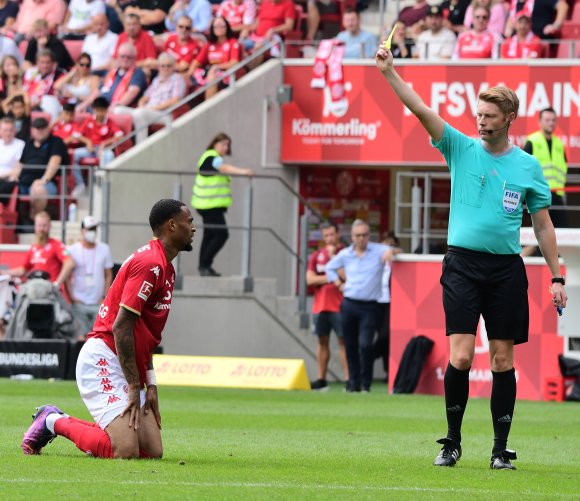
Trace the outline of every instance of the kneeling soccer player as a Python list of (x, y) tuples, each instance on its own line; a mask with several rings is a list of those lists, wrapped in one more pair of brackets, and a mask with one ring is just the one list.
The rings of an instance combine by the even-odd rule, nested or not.
[(154, 236), (147, 244), (136, 251), (124, 262), (102, 304), (91, 333), (81, 351), (77, 362), (76, 377), (81, 396), (95, 421), (91, 423), (69, 416), (53, 405), (38, 407), (31, 426), (24, 435), (21, 446), (24, 454), (41, 454), (41, 449), (58, 436), (63, 436), (74, 442), (80, 450), (95, 457), (106, 458), (161, 458), (163, 453), (161, 435), (161, 426), (156, 379), (152, 363), (152, 353), (161, 341), (161, 335), (169, 314), (175, 278), (175, 271), (171, 262), (181, 251), (191, 251), (195, 229), (191, 212), (183, 202), (163, 198), (152, 207), (149, 220)]

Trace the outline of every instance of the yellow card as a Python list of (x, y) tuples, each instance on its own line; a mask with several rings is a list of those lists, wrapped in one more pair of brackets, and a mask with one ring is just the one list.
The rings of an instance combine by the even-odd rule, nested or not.
[(395, 23), (391, 32), (387, 39), (384, 41), (382, 45), (384, 49), (390, 50), (391, 49), (391, 45), (392, 39), (394, 35), (396, 28), (397, 30), (397, 24), (399, 23)]

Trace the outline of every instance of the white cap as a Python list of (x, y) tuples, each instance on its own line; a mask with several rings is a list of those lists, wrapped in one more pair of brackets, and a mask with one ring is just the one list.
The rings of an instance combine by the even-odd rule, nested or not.
[(93, 228), (97, 227), (100, 223), (98, 219), (96, 217), (92, 216), (89, 215), (84, 218), (82, 222), (82, 228), (86, 229)]

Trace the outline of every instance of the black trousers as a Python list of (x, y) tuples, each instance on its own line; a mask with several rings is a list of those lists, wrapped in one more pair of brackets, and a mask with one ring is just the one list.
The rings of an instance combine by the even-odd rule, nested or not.
[(388, 375), (389, 359), (390, 335), (390, 303), (377, 303), (378, 315), (378, 319), (377, 338), (373, 346), (374, 356), (375, 359), (382, 358), (383, 366), (384, 370)]
[(199, 268), (210, 268), (215, 257), (225, 244), (229, 237), (229, 233), (227, 227), (225, 217), (226, 208), (216, 208), (203, 210), (196, 209), (202, 218), (204, 227), (204, 232), (200, 250), (199, 261)]

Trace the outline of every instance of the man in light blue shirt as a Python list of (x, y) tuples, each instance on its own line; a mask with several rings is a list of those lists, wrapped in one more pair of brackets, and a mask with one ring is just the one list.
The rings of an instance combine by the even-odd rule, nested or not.
[[(365, 221), (358, 219), (353, 222), (351, 232), (352, 244), (338, 253), (326, 264), (326, 274), (329, 283), (334, 283), (343, 293), (344, 298), (341, 304), (341, 320), (349, 373), (349, 378), (346, 388), (346, 392), (369, 392), (372, 382), (374, 360), (373, 341), (378, 322), (378, 301), (382, 293), (382, 276), (385, 262), (393, 258), (393, 249), (386, 245), (369, 242), (370, 234), (369, 226)], [(344, 269), (345, 283), (341, 280), (338, 274), (339, 269)]]
[(345, 31), (340, 32), (336, 37), (337, 40), (344, 42), (345, 46), (345, 50), (344, 59), (350, 59), (371, 58), (374, 56), (378, 42), (377, 38), (374, 34), (365, 31), (360, 28), (360, 17), (356, 10), (352, 8), (346, 8), (343, 17), (343, 24)]
[(494, 436), (490, 465), (492, 470), (515, 469), (511, 461), (517, 458), (515, 452), (506, 448), (516, 401), (516, 377), (514, 367), (514, 345), (527, 342), (529, 325), (528, 284), (519, 239), (524, 200), (527, 206), (540, 248), (552, 275), (550, 291), (555, 308), (566, 307), (567, 297), (559, 263), (555, 232), (548, 210), (551, 200), (550, 191), (538, 161), (509, 142), (509, 129), (519, 111), (519, 98), (513, 90), (503, 86), (491, 87), (481, 92), (478, 97), (476, 121), (480, 139), (469, 138), (443, 121), (393, 69), (393, 55), (389, 49), (380, 46), (376, 55), (376, 65), (400, 100), (419, 120), (430, 136), (434, 146), (443, 154), (451, 174), (451, 199), (448, 238), (449, 249), (444, 259), (441, 279), (446, 325), (450, 348), (450, 359), (444, 375), (445, 404), (448, 429), (446, 437), (436, 441), (443, 446), (433, 464), (442, 467), (453, 467), (461, 457), (461, 428), (469, 393), (469, 374), (475, 351), (475, 336), (480, 317), (484, 319), (488, 338), (492, 380), (490, 404)]
[(203, 33), (208, 31), (212, 18), (212, 8), (209, 0), (177, 0), (171, 8), (165, 20), (165, 25), (168, 30), (172, 32), (176, 30), (177, 20), (182, 16), (188, 16), (192, 21), (192, 27), (194, 32)]

